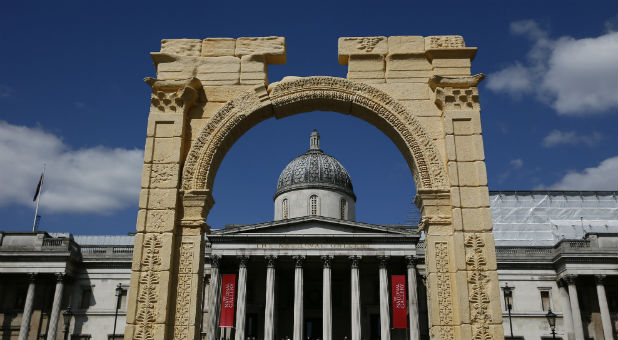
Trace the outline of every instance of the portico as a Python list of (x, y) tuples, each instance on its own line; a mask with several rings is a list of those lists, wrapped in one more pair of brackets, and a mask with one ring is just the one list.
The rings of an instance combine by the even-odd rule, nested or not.
[[(308, 216), (298, 218), (244, 226), (229, 226), (208, 235), (206, 257), (210, 263), (210, 287), (218, 287), (221, 274), (238, 274), (237, 288), (246, 287), (245, 299), (238, 293), (235, 332), (235, 339), (254, 337), (258, 339), (276, 339), (287, 336), (293, 339), (343, 339), (345, 335), (352, 340), (371, 338), (404, 340), (407, 333), (403, 330), (391, 330), (389, 275), (408, 275), (408, 295), (412, 304), (408, 307), (410, 324), (415, 328), (409, 334), (419, 334), (415, 263), (416, 247), (420, 234), (415, 227), (381, 226), (320, 216)], [(211, 289), (207, 301), (207, 338), (218, 332), (218, 313), (209, 313), (219, 310), (220, 289)]]

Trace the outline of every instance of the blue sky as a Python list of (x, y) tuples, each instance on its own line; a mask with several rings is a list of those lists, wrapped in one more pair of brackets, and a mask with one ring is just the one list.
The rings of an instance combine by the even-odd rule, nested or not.
[[(0, 4), (0, 41), (4, 49), (0, 57), (0, 182), (0, 231), (29, 230), (33, 215), (32, 195), (44, 160), (48, 163), (46, 189), (41, 202), (42, 230), (87, 234), (122, 234), (134, 231), (150, 89), (141, 79), (155, 74), (149, 52), (159, 50), (161, 39), (279, 35), (287, 38), (287, 64), (268, 67), (271, 83), (287, 76), (327, 75), (345, 77), (346, 67), (337, 64), (337, 38), (341, 36), (369, 36), (462, 34), (468, 46), (480, 47), (471, 71), (489, 76), (479, 87), (490, 190), (574, 189), (618, 190), (617, 121), (618, 62), (617, 5), (614, 1), (496, 1), (384, 2), (343, 1), (331, 2), (118, 2), (10, 2)], [(268, 120), (248, 132), (231, 148), (220, 169), (214, 186), (215, 205), (207, 221), (214, 228), (230, 223), (253, 223), (272, 220), (272, 198), (279, 173), (290, 160), (307, 149), (310, 130), (319, 129), (324, 150), (338, 159), (350, 172), (357, 197), (357, 220), (388, 224), (406, 222), (415, 190), (405, 160), (386, 136), (364, 121), (334, 113), (312, 112), (278, 120)]]

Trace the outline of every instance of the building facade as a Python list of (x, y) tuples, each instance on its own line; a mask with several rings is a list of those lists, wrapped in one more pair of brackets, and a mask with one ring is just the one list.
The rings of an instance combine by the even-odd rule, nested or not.
[[(343, 165), (320, 149), (318, 132), (311, 134), (309, 150), (292, 161), (281, 173), (274, 195), (274, 221), (250, 225), (230, 225), (212, 232), (205, 237), (203, 306), (198, 325), (203, 338), (250, 339), (284, 338), (337, 339), (428, 339), (432, 297), (427, 296), (425, 234), (415, 225), (374, 225), (354, 221), (355, 197), (351, 180)], [(529, 192), (492, 192), (490, 196), (501, 294), (506, 286), (512, 288), (511, 310), (501, 295), (503, 323), (506, 335), (515, 339), (541, 339), (552, 338), (545, 314), (551, 309), (557, 316), (556, 335), (562, 339), (616, 339), (618, 314), (618, 192)], [(134, 236), (83, 236), (64, 234), (0, 232), (0, 339), (56, 339), (64, 336), (66, 326), (71, 339), (112, 339), (123, 337), (127, 312), (126, 296), (131, 296), (130, 278)], [(390, 278), (394, 274), (405, 275), (408, 310), (408, 330), (391, 329), (391, 306)], [(237, 274), (234, 329), (219, 328), (222, 274)]]

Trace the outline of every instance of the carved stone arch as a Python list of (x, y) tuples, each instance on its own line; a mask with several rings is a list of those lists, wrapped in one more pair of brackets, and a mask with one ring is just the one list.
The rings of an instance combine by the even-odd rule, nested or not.
[(252, 127), (262, 121), (273, 116), (280, 118), (298, 113), (319, 110), (334, 111), (355, 116), (368, 122), (384, 132), (395, 144), (406, 158), (414, 177), (418, 189), (448, 190), (447, 175), (443, 162), (436, 146), (421, 124), (408, 109), (386, 93), (371, 86), (340, 78), (320, 76), (294, 79), (271, 84), (267, 90), (262, 86), (258, 86), (225, 104), (202, 130), (191, 147), (183, 169), (182, 186), (184, 190), (212, 190), (215, 175), (223, 157), (236, 140)]

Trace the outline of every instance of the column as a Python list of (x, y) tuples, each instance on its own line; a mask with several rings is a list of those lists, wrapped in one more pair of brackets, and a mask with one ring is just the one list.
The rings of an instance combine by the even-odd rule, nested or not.
[(360, 296), (359, 266), (359, 264), (361, 257), (359, 256), (350, 256), (351, 266), (351, 340), (360, 340), (361, 338)]
[(410, 329), (409, 333), (410, 337), (410, 340), (420, 340), (420, 329), (419, 324), (418, 305), (417, 288), (416, 265), (416, 259), (412, 256), (406, 256), (407, 270), (408, 296), (408, 301), (409, 325)]
[(294, 313), (293, 336), (293, 340), (303, 340), (303, 325), (304, 321), (303, 312), (303, 269), (302, 265), (305, 258), (304, 256), (292, 256), (295, 263), (295, 270), (294, 293)]
[(605, 289), (603, 281), (604, 281), (605, 275), (595, 275), (597, 294), (599, 303), (599, 307), (601, 316), (603, 331), (605, 340), (613, 340), (611, 320), (609, 312), (608, 306)]
[(29, 284), (26, 297), (20, 330), (18, 340), (27, 340), (28, 335), (33, 307), (33, 303), (35, 290), (35, 284), (36, 274), (30, 273), (28, 277)]
[(379, 266), (379, 282), (380, 312), (381, 340), (390, 340), (390, 328), (389, 305), (388, 282), (388, 275), (387, 271), (388, 257), (386, 256), (378, 256)]
[(570, 304), (569, 295), (567, 291), (567, 286), (565, 281), (559, 279), (558, 283), (560, 294), (562, 308), (563, 314), (563, 323), (566, 333), (567, 340), (574, 340), (574, 334), (572, 313)]
[(567, 282), (573, 322), (575, 339), (578, 340), (584, 340), (584, 336), (583, 327), (580, 309), (578, 299), (576, 287), (576, 275), (565, 275), (565, 281)]
[(323, 320), (322, 331), (322, 340), (332, 340), (332, 303), (331, 280), (331, 267), (333, 256), (327, 255), (321, 257), (323, 264), (323, 315), (322, 322)]
[(208, 322), (206, 331), (208, 339), (215, 340), (216, 336), (220, 302), (220, 277), (219, 268), (221, 256), (212, 254), (210, 257), (211, 264), (209, 293), (208, 306)]
[(274, 311), (275, 289), (275, 266), (276, 256), (269, 255), (265, 257), (267, 265), (266, 286), (265, 316), (264, 336), (264, 340), (274, 340)]
[(56, 335), (60, 311), (60, 307), (62, 299), (64, 284), (65, 275), (61, 273), (56, 273), (56, 284), (53, 302), (52, 308), (47, 335), (47, 340), (56, 340)]
[(247, 272), (247, 263), (250, 257), (246, 256), (239, 256), (239, 266), (238, 279), (236, 315), (235, 340), (244, 340), (245, 330), (246, 300)]

